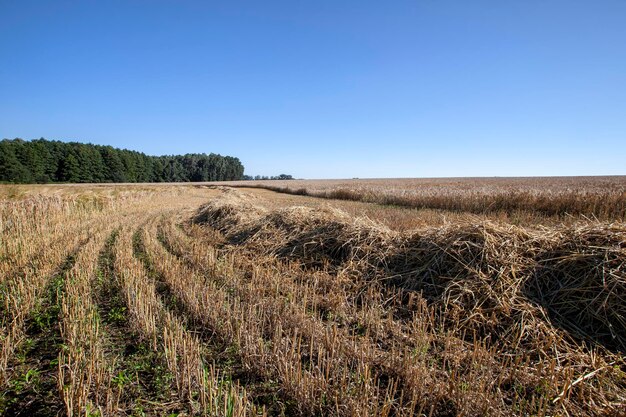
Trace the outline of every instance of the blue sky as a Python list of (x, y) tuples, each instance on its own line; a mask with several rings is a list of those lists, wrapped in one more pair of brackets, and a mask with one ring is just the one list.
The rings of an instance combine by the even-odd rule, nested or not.
[(57, 1), (0, 0), (0, 138), (40, 138), (108, 144), (156, 155), (211, 151), (240, 157), (248, 174), (276, 175), (283, 172), (306, 178), (562, 175), (626, 174), (626, 2), (622, 1), (351, 1), (209, 1), (159, 0)]

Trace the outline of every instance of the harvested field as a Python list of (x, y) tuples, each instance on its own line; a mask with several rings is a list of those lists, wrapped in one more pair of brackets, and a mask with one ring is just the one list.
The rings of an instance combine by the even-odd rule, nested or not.
[(603, 220), (624, 219), (626, 215), (626, 176), (613, 176), (609, 177), (542, 177), (520, 178), (445, 178), (423, 179), (384, 179), (253, 181), (229, 182), (225, 184), (240, 187), (258, 187), (289, 194), (304, 195), (323, 198), (365, 202), (422, 209), (430, 209), (498, 216), (506, 220), (533, 222), (550, 217), (598, 218)]
[[(195, 415), (228, 416), (626, 416), (626, 230), (623, 207), (592, 206), (595, 196), (607, 196), (623, 204), (624, 179), (609, 178), (577, 183), (555, 181), (562, 191), (554, 191), (545, 179), (528, 181), (521, 189), (540, 198), (492, 210), (469, 202), (490, 195), (487, 189), (465, 193), (456, 207), (409, 208), (381, 206), (373, 197), (339, 202), (311, 197), (325, 188), (309, 188), (306, 196), (279, 194), (267, 190), (195, 185), (10, 186), (2, 190), (0, 205), (1, 254), (0, 357), (0, 414), (55, 416)], [(548, 192), (564, 200), (563, 207), (548, 213), (541, 204)], [(514, 182), (496, 185), (515, 195)], [(497, 191), (495, 199), (513, 195)], [(586, 187), (591, 198), (580, 200)]]

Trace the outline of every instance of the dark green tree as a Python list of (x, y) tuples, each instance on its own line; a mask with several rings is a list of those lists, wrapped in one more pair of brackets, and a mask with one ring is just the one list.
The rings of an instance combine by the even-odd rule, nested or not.
[(74, 152), (70, 151), (63, 159), (61, 165), (60, 173), (61, 177), (61, 181), (66, 182), (70, 182), (74, 183), (81, 182), (81, 168), (77, 157)]
[(7, 182), (25, 183), (30, 181), (30, 176), (26, 167), (21, 163), (16, 154), (17, 145), (11, 141), (3, 140), (0, 144), (0, 180)]
[(243, 177), (244, 168), (238, 158), (213, 154), (192, 154), (155, 157), (134, 151), (118, 149), (112, 147), (72, 142), (48, 141), (43, 138), (31, 141), (18, 139), (0, 141), (0, 181), (21, 183), (38, 182), (161, 182), (238, 180)]

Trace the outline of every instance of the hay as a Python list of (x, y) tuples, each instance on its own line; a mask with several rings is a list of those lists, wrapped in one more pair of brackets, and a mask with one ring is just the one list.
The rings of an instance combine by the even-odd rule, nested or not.
[(562, 231), (553, 244), (538, 256), (534, 273), (526, 283), (525, 294), (548, 309), (556, 322), (578, 335), (590, 337), (605, 346), (626, 352), (626, 228), (610, 225), (585, 226)]
[(198, 224), (207, 224), (216, 229), (222, 231), (245, 227), (245, 225), (252, 223), (266, 211), (263, 208), (252, 204), (247, 196), (242, 193), (232, 192), (232, 189), (222, 188), (223, 193), (221, 198), (213, 200), (209, 203), (200, 207), (192, 219), (192, 222)]
[(597, 224), (593, 226), (530, 229), (487, 221), (449, 225), (401, 234), (366, 218), (353, 218), (338, 209), (295, 207), (269, 211), (251, 203), (251, 198), (232, 191), (200, 208), (193, 222), (209, 225), (223, 232), (231, 242), (254, 252), (299, 262), (307, 268), (332, 268), (353, 273), (356, 279), (378, 280), (410, 291), (418, 291), (431, 303), (437, 305), (445, 322), (509, 348), (525, 345), (533, 349), (543, 349), (554, 340), (570, 340), (570, 335), (613, 349), (626, 351), (626, 271), (626, 228), (622, 225)]
[(314, 209), (306, 207), (292, 207), (268, 212), (260, 206), (253, 205), (242, 196), (233, 197), (229, 194), (200, 207), (192, 221), (199, 224), (207, 224), (223, 232), (232, 243), (246, 245), (263, 254), (276, 256), (300, 262), (308, 267), (320, 267), (327, 264), (337, 266), (357, 263), (374, 259), (383, 259), (387, 256), (386, 250), (394, 246), (393, 241), (398, 235), (387, 228), (366, 218), (354, 219), (342, 211), (331, 208)]

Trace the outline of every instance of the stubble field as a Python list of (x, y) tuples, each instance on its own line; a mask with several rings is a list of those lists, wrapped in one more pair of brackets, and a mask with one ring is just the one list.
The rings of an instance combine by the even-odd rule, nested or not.
[(625, 179), (615, 177), (590, 179), (467, 181), (422, 183), (367, 181), (338, 183), (302, 182), (260, 184), (284, 188), (280, 194), (266, 189), (205, 185), (1, 186), (0, 215), (0, 374), (2, 415), (87, 416), (143, 415), (288, 416), (527, 416), (621, 416), (626, 412), (626, 271)]

